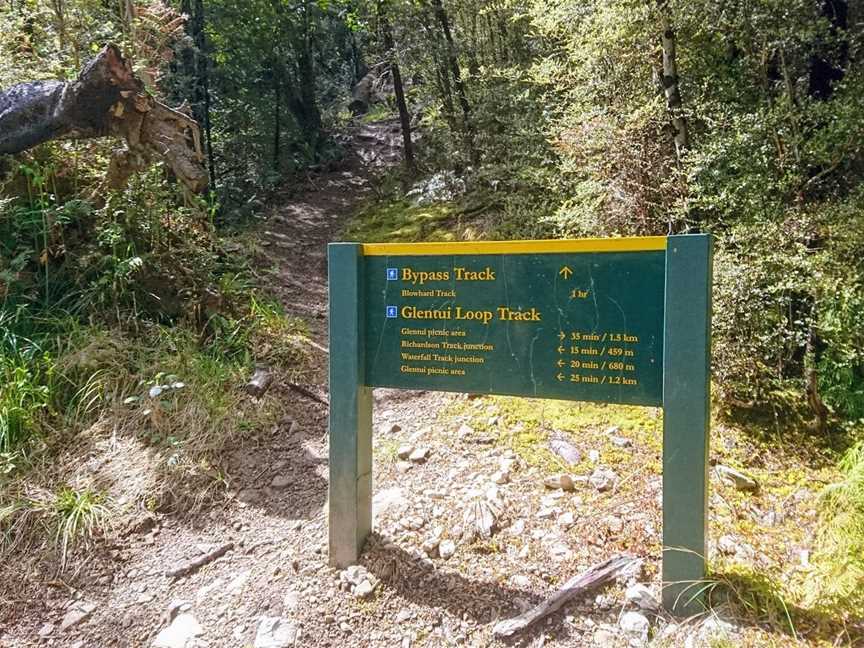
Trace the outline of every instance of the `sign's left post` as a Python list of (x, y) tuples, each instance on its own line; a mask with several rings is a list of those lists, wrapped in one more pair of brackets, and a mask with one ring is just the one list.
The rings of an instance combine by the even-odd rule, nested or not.
[(328, 245), (329, 287), (329, 378), (330, 392), (329, 421), (329, 558), (331, 566), (342, 568), (356, 563), (372, 524), (372, 389), (365, 386), (364, 301), (364, 260), (361, 244), (337, 243)]

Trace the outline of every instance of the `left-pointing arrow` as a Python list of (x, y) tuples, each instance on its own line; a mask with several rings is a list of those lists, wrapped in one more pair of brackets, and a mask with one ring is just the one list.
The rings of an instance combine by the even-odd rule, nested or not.
[(558, 373), (556, 377), (559, 382), (564, 380), (564, 376), (562, 373)]

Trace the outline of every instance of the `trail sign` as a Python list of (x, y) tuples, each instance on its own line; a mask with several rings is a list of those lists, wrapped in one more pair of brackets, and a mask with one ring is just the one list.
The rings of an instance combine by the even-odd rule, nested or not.
[(663, 471), (663, 546), (664, 603), (668, 609), (686, 614), (698, 607), (697, 584), (704, 576), (708, 435), (711, 284), (711, 242), (707, 234), (642, 238), (456, 243), (380, 244), (333, 243), (329, 247), (330, 281), (330, 561), (339, 567), (354, 563), (371, 528), (371, 388), (384, 387), (481, 393), (659, 406), (664, 408)]

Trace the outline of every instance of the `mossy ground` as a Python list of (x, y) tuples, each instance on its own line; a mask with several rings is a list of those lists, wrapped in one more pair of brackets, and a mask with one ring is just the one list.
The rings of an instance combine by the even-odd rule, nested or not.
[(455, 205), (448, 203), (430, 206), (416, 206), (406, 201), (392, 201), (394, 202), (368, 204), (357, 213), (345, 231), (343, 239), (361, 242), (397, 242), (448, 241), (457, 240), (453, 227), (457, 218)]

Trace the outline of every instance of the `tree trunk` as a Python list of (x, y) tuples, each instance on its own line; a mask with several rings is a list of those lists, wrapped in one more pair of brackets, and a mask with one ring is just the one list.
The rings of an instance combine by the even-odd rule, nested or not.
[(299, 114), (301, 127), (309, 138), (309, 139), (317, 156), (321, 126), (321, 119), (315, 96), (315, 73), (312, 49), (311, 19), (310, 14), (309, 0), (304, 0), (303, 5), (304, 24), (302, 45), (298, 57), (299, 100), (298, 111), (294, 114)]
[(411, 133), (410, 116), (407, 106), (400, 70), (396, 56), (395, 44), (390, 23), (387, 17), (383, 0), (379, 0), (377, 7), (387, 58), (389, 61), (400, 120), (403, 142), (404, 159), (407, 172), (413, 174), (415, 166)]
[(209, 55), (207, 51), (207, 45), (205, 29), (205, 17), (203, 0), (195, 0), (195, 11), (192, 29), (196, 50), (196, 64), (195, 105), (199, 110), (193, 114), (198, 122), (204, 124), (206, 150), (208, 162), (209, 177), (211, 186), (215, 188), (216, 178), (212, 139), (209, 81)]
[(822, 0), (820, 13), (822, 17), (828, 20), (830, 25), (829, 36), (830, 41), (835, 41), (842, 33), (842, 39), (839, 43), (829, 42), (817, 42), (815, 52), (810, 58), (808, 92), (811, 97), (821, 100), (826, 100), (830, 98), (833, 92), (833, 84), (843, 79), (849, 55), (849, 40), (846, 31), (848, 27), (848, 0)]
[(464, 82), (462, 78), (455, 47), (450, 27), (450, 21), (441, 0), (431, 0), (438, 21), (445, 39), (449, 66), (453, 77), (456, 93), (463, 115), (463, 124), (466, 143), (473, 164), (477, 165), (479, 161), (479, 156), (475, 146), (473, 128), (470, 115), (470, 105), (468, 101)]
[(274, 135), (273, 158), (273, 165), (276, 172), (280, 172), (281, 162), (281, 102), (280, 77), (274, 68), (273, 72), (274, 90)]
[(676, 50), (676, 37), (669, 18), (668, 0), (660, 0), (660, 14), (662, 34), (663, 83), (664, 91), (675, 134), (674, 139), (677, 157), (680, 161), (689, 144), (688, 124), (683, 112), (680, 92)]
[(203, 191), (207, 185), (207, 175), (202, 163), (203, 159), (198, 125), (190, 116), (161, 103), (147, 93), (142, 82), (133, 74), (131, 66), (115, 45), (107, 45), (84, 67), (76, 80), (71, 82), (39, 81), (19, 84), (0, 92), (0, 154), (15, 154), (54, 139), (84, 139), (118, 135), (125, 139), (126, 147), (114, 151), (108, 172), (108, 182), (115, 187), (123, 186), (132, 172), (145, 168), (155, 158), (162, 158), (180, 181), (193, 192)]

